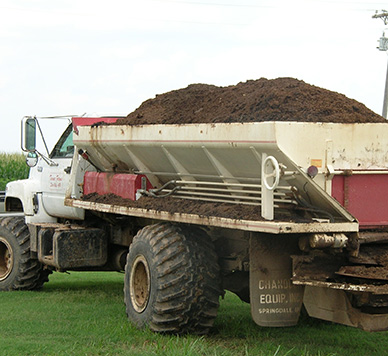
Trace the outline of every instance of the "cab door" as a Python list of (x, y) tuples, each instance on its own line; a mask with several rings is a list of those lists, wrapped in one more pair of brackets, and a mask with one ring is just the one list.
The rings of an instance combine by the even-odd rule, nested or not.
[(41, 167), (36, 167), (41, 174), (41, 190), (42, 194), (41, 201), (44, 209), (49, 215), (57, 217), (82, 219), (83, 215), (82, 209), (71, 208), (64, 205), (65, 194), (69, 184), (73, 156), (74, 152), (73, 135), (72, 125), (70, 124), (61, 137), (50, 154), (50, 158), (53, 163), (40, 160)]

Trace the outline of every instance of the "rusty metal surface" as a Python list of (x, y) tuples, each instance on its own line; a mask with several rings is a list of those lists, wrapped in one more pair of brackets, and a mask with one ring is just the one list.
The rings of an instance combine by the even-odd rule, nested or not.
[[(359, 261), (357, 257), (350, 257), (351, 263), (345, 253), (339, 254), (332, 254), (327, 251), (316, 251), (316, 250), (307, 255), (296, 255), (292, 256), (293, 264), (293, 284), (305, 285), (337, 289), (353, 292), (369, 292), (375, 294), (388, 294), (388, 270), (387, 266), (382, 264), (376, 265), (365, 264), (366, 261), (363, 253)], [(376, 247), (367, 253), (376, 259), (372, 260), (377, 264), (382, 262), (382, 254)]]
[(386, 268), (381, 266), (375, 266), (371, 267), (363, 266), (344, 266), (335, 274), (342, 276), (356, 278), (360, 280), (380, 281), (384, 281), (388, 282), (388, 277), (387, 272), (388, 272)]
[(384, 243), (388, 242), (388, 232), (382, 232), (364, 231), (359, 233), (359, 242), (360, 244), (373, 243), (377, 242), (380, 243)]
[(309, 316), (358, 328), (367, 331), (384, 331), (388, 330), (388, 314), (384, 313), (378, 314), (371, 314), (362, 312), (360, 309), (353, 307), (348, 297), (347, 293), (343, 290), (328, 288), (323, 288), (316, 286), (306, 286), (303, 301)]
[(149, 210), (129, 207), (91, 202), (75, 199), (65, 199), (65, 205), (88, 210), (93, 210), (108, 213), (138, 217), (168, 221), (218, 227), (248, 231), (261, 232), (275, 234), (289, 234), (311, 232), (354, 232), (358, 231), (358, 224), (353, 222), (335, 223), (322, 223), (318, 222), (310, 223), (302, 223), (266, 221), (237, 220), (233, 219), (207, 216), (206, 217), (193, 214), (176, 213), (172, 214), (164, 211)]
[(366, 292), (378, 295), (388, 295), (388, 285), (373, 285), (369, 284), (369, 285), (365, 284), (357, 285), (344, 282), (329, 282), (313, 280), (299, 279), (297, 277), (293, 277), (292, 280), (293, 284), (298, 285), (302, 285), (314, 287), (320, 287), (330, 289), (335, 289), (352, 292)]

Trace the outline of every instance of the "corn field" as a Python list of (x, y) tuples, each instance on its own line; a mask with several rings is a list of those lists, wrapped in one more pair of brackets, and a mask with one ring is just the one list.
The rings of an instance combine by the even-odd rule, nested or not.
[(25, 157), (23, 154), (11, 153), (0, 153), (0, 191), (4, 191), (7, 183), (14, 180), (28, 178), (29, 168), (25, 162)]

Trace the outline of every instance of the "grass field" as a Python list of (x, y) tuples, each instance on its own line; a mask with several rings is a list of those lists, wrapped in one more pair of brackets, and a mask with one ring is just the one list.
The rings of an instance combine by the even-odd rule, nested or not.
[(15, 153), (13, 154), (4, 153), (0, 153), (0, 191), (4, 191), (7, 183), (14, 180), (27, 178), (28, 176), (29, 168), (26, 164), (24, 155)]
[(388, 355), (388, 332), (368, 333), (360, 330), (303, 317), (296, 328), (262, 328), (253, 323), (250, 316), (249, 305), (242, 302), (232, 294), (227, 294), (220, 307), (214, 330), (210, 335), (202, 337), (191, 335), (181, 337), (155, 334), (147, 330), (137, 330), (127, 321), (123, 301), (123, 274), (108, 272), (74, 272), (69, 275), (55, 272), (41, 292), (4, 292), (0, 294), (1, 309), (0, 318), (0, 354), (9, 356), (34, 355), (167, 355), (175, 356), (192, 355), (291, 356), (351, 356)]

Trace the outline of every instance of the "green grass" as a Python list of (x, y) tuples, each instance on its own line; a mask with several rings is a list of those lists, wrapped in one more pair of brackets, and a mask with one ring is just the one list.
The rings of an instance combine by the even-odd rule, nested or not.
[(9, 356), (34, 355), (163, 355), (179, 356), (184, 355), (201, 355), (227, 356), (231, 355), (280, 356), (349, 356), (388, 355), (388, 332), (368, 333), (357, 329), (303, 317), (296, 327), (288, 328), (261, 328), (251, 321), (249, 306), (230, 293), (222, 301), (213, 332), (209, 335), (201, 337), (190, 335), (180, 337), (155, 334), (147, 330), (137, 330), (127, 321), (123, 300), (123, 274), (108, 272), (72, 272), (71, 275), (55, 273), (40, 292), (4, 292), (0, 294), (0, 354)]
[(23, 154), (19, 154), (13, 153), (14, 154), (4, 153), (0, 153), (0, 191), (4, 191), (7, 183), (14, 180), (28, 178), (29, 168), (25, 162), (25, 157)]

